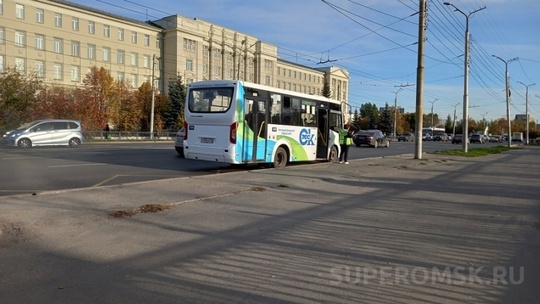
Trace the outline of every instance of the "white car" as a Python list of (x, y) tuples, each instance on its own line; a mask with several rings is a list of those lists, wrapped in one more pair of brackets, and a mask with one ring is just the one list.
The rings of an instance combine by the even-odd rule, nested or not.
[(184, 137), (184, 128), (182, 128), (177, 132), (175, 142), (175, 149), (178, 154), (182, 157), (184, 157), (183, 143)]

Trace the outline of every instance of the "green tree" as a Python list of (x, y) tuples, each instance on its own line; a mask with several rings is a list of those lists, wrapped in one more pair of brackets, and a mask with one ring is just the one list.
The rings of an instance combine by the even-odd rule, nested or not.
[(377, 107), (375, 104), (367, 103), (366, 104), (362, 104), (360, 108), (360, 114), (362, 118), (365, 122), (366, 126), (362, 126), (362, 128), (367, 129), (376, 129), (378, 126), (379, 112)]
[(392, 112), (387, 102), (385, 106), (383, 109), (379, 114), (379, 118), (378, 129), (387, 134), (389, 134), (393, 132), (393, 119)]
[(453, 121), (451, 116), (449, 114), (445, 122), (445, 132), (448, 133), (452, 133), (453, 131)]
[(323, 88), (321, 92), (321, 95), (328, 98), (331, 98), (332, 94), (329, 83), (325, 80), (323, 84)]
[(175, 77), (170, 79), (168, 87), (168, 94), (169, 102), (163, 114), (165, 125), (165, 129), (173, 130), (177, 130), (183, 125), (184, 121), (184, 111), (186, 95), (186, 86), (184, 85), (180, 76)]
[(0, 126), (8, 128), (18, 127), (22, 123), (31, 118), (33, 111), (38, 100), (38, 93), (42, 90), (43, 86), (42, 82), (34, 75), (23, 75), (11, 68), (7, 68), (4, 72), (0, 74)]

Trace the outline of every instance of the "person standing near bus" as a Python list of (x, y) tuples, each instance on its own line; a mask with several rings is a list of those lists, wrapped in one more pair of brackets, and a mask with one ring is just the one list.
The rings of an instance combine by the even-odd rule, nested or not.
[(339, 163), (349, 164), (348, 159), (349, 146), (352, 145), (352, 136), (349, 124), (345, 124), (343, 130), (342, 128), (339, 132), (339, 142), (341, 149), (339, 160)]

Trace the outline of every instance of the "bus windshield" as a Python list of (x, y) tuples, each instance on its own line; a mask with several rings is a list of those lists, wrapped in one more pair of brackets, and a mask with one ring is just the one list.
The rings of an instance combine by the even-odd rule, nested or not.
[(233, 90), (232, 86), (227, 88), (206, 88), (194, 89), (189, 91), (188, 102), (188, 107), (190, 112), (195, 113), (221, 113), (226, 112), (229, 108), (231, 104), (233, 97)]

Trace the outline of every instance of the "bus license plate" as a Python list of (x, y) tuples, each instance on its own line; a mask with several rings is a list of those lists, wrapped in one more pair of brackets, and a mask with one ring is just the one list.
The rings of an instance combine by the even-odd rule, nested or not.
[(214, 141), (214, 139), (212, 138), (201, 138), (201, 143), (203, 143), (212, 144)]

